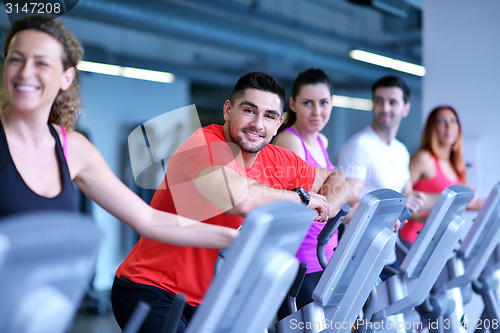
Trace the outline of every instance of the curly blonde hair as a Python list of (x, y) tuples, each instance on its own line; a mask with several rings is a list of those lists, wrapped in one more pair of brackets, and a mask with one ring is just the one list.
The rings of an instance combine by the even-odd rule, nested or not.
[[(48, 34), (60, 42), (63, 47), (62, 63), (65, 71), (73, 66), (76, 70), (77, 74), (70, 87), (65, 91), (60, 90), (52, 106), (49, 118), (49, 122), (57, 124), (64, 127), (68, 130), (72, 130), (77, 122), (81, 112), (83, 104), (80, 96), (81, 86), (78, 79), (79, 74), (76, 67), (83, 57), (83, 49), (77, 38), (64, 26), (62, 22), (49, 15), (39, 15), (37, 16), (31, 16), (14, 23), (10, 29), (6, 32), (3, 43), (3, 54), (6, 59), (11, 41), (16, 34), (22, 31), (30, 29), (43, 32)], [(2, 89), (1, 95), (1, 106), (3, 111), (8, 106), (9, 102), (5, 89)]]

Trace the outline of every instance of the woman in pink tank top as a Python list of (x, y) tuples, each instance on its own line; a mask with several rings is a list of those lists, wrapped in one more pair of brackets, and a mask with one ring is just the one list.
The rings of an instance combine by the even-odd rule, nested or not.
[[(299, 74), (293, 85), (292, 94), (289, 101), (290, 105), (286, 121), (282, 126), (281, 131), (275, 139), (275, 144), (291, 150), (312, 166), (336, 170), (329, 158), (327, 151), (328, 141), (324, 135), (320, 133), (329, 120), (332, 108), (332, 84), (329, 78), (322, 70), (311, 68)], [(296, 255), (299, 261), (308, 264), (307, 273), (297, 299), (298, 309), (312, 301), (312, 293), (323, 271), (318, 261), (316, 253), (317, 237), (326, 223), (314, 221), (310, 229)], [(336, 231), (331, 240), (325, 247), (326, 258), (330, 259), (339, 240)], [(278, 313), (278, 317), (282, 319), (288, 315), (286, 301)]]
[[(433, 110), (429, 116), (423, 134), (420, 149), (412, 158), (410, 164), (411, 182), (412, 180), (414, 190), (418, 190), (430, 194), (435, 194), (435, 198), (446, 188), (455, 184), (466, 184), (467, 179), (465, 162), (463, 158), (462, 145), (462, 132), (460, 122), (456, 112), (451, 106), (440, 106)], [(427, 212), (416, 213), (400, 231), (400, 238), (408, 244), (413, 244), (427, 217)], [(467, 209), (480, 209), (484, 201), (474, 197), (468, 205)]]

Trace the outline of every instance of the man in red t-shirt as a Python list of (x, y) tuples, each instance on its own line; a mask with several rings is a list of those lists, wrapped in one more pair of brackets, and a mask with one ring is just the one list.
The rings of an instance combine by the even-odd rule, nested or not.
[[(198, 130), (179, 148), (169, 161), (165, 178), (151, 202), (152, 207), (202, 222), (236, 228), (240, 226), (245, 215), (254, 208), (271, 201), (286, 200), (304, 203), (317, 211), (316, 221), (325, 221), (339, 210), (351, 197), (343, 175), (338, 172), (310, 166), (289, 150), (269, 144), (282, 122), (285, 93), (280, 83), (270, 75), (263, 73), (249, 73), (239, 79), (230, 98), (223, 106), (225, 125), (211, 125)], [(213, 277), (213, 267), (218, 255), (217, 249), (210, 249), (170, 245), (142, 237), (118, 269), (113, 286), (112, 297), (113, 310), (118, 323), (123, 328), (138, 302), (142, 300), (153, 307), (140, 332), (161, 332), (175, 294), (182, 293), (186, 295), (187, 304), (177, 330), (182, 333), (196, 308), (200, 303)], [(185, 228), (196, 228), (198, 224), (189, 224)]]

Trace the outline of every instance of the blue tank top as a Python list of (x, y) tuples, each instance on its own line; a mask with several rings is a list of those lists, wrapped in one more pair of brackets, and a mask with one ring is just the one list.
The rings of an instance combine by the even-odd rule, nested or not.
[(48, 198), (38, 195), (29, 188), (24, 181), (15, 166), (9, 150), (4, 130), (0, 120), (0, 218), (8, 215), (26, 212), (58, 210), (77, 212), (77, 204), (72, 182), (68, 167), (58, 135), (53, 126), (49, 123), (49, 129), (56, 142), (56, 151), (62, 177), (62, 190), (58, 195), (52, 198)]

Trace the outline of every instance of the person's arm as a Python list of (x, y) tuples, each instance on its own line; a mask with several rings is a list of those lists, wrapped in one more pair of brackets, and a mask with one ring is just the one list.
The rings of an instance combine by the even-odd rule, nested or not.
[[(200, 172), (195, 181), (196, 187), (201, 194), (221, 211), (231, 215), (244, 216), (253, 209), (266, 203), (283, 200), (301, 203), (300, 198), (297, 193), (292, 191), (281, 189), (272, 188), (261, 184), (251, 178), (239, 175), (231, 168), (224, 166), (215, 166), (206, 168)], [(315, 220), (322, 221), (326, 221), (329, 214), (329, 206), (327, 201), (324, 197), (317, 195), (312, 195), (308, 207), (317, 210), (318, 214)]]
[(356, 210), (359, 205), (361, 198), (358, 198), (358, 194), (363, 190), (364, 184), (364, 180), (356, 178), (346, 178), (346, 180), (350, 187), (353, 194), (352, 198), (350, 199), (348, 203), (351, 208), (351, 209), (348, 214), (344, 219), (343, 223), (347, 224), (348, 223), (349, 223)]
[(305, 160), (306, 156), (305, 155), (305, 151), (301, 141), (299, 137), (291, 132), (287, 131), (282, 131), (276, 138), (274, 144), (281, 147), (288, 149), (294, 152), (298, 156)]
[[(416, 194), (418, 195), (423, 192), (416, 191), (412, 191), (413, 185), (420, 179), (432, 179), (437, 171), (435, 169), (434, 160), (431, 154), (427, 151), (418, 151), (410, 162), (411, 183), (405, 187), (404, 195), (408, 196), (409, 200), (413, 200), (414, 192), (420, 192)], [(421, 211), (430, 211), (435, 205), (441, 193), (425, 193), (425, 200), (419, 210)], [(466, 209), (471, 210), (480, 210), (485, 201), (485, 200), (478, 198), (477, 194), (475, 194), (468, 204)], [(474, 190), (476, 189), (472, 188), (470, 189)]]
[(338, 155), (338, 169), (345, 175), (348, 185), (352, 192), (352, 196), (348, 203), (351, 209), (347, 216), (344, 219), (343, 223), (348, 224), (353, 216), (361, 200), (362, 199), (357, 196), (364, 191), (364, 184), (368, 171), (366, 165), (369, 163), (366, 160), (367, 153), (364, 146), (356, 140), (354, 141), (351, 139), (343, 146)]
[(435, 196), (436, 195), (429, 194), (430, 200), (427, 199), (427, 194), (421, 191), (417, 191), (413, 190), (413, 186), (412, 185), (411, 180), (408, 180), (405, 185), (404, 190), (403, 188), (402, 194), (408, 198), (406, 206), (411, 212), (418, 212), (422, 210), (426, 210), (433, 207), (436, 202), (439, 195)]
[(420, 149), (412, 158), (409, 165), (410, 173), (410, 179), (405, 186), (402, 194), (408, 197), (409, 200), (407, 206), (411, 211), (415, 213), (419, 211), (428, 211), (432, 209), (436, 203), (441, 193), (424, 193), (420, 191), (413, 191), (413, 186), (421, 179), (428, 179), (433, 177), (436, 172), (432, 155), (427, 151)]
[(330, 216), (335, 216), (340, 210), (342, 206), (352, 200), (354, 194), (352, 189), (342, 173), (338, 171), (315, 167), (316, 174), (313, 186), (311, 192), (320, 194), (325, 197), (330, 207)]
[[(352, 198), (348, 202), (351, 209), (348, 214), (344, 219), (343, 224), (348, 224), (351, 220), (361, 201), (361, 199), (356, 196), (362, 191), (364, 186), (364, 182), (362, 179), (354, 178), (347, 178), (346, 181), (349, 187), (352, 194)], [(401, 223), (398, 219), (392, 231), (396, 232), (400, 227)]]
[(68, 162), (73, 180), (83, 193), (121, 221), (127, 224), (140, 234), (154, 240), (177, 245), (218, 248), (228, 247), (239, 233), (234, 229), (202, 223), (154, 209), (148, 205), (129, 189), (116, 177), (95, 147), (82, 135), (76, 132), (71, 132), (68, 136), (69, 151)]
[(486, 201), (483, 199), (478, 199), (475, 195), (466, 208), (468, 210), (480, 210)]
[(468, 187), (475, 192), (473, 197), (468, 204), (466, 208), (468, 210), (480, 210), (484, 204), (485, 202), (485, 200), (484, 199), (480, 199), (476, 191), (476, 188), (471, 186)]
[[(344, 200), (346, 196), (351, 197), (352, 195), (343, 175), (337, 171), (333, 171), (321, 168), (316, 168), (316, 173), (315, 182), (310, 192), (312, 196), (317, 193), (326, 197), (328, 202), (330, 205), (330, 216), (334, 216), (348, 200)], [(302, 142), (298, 136), (290, 132), (286, 131), (279, 134), (276, 138), (275, 145), (286, 148), (294, 152), (298, 156), (305, 160), (305, 152)], [(319, 133), (321, 139), (325, 148), (328, 146), (328, 140), (323, 134)], [(335, 195), (335, 191), (337, 191), (342, 195)]]
[(434, 163), (433, 159), (430, 153), (426, 151), (420, 150), (411, 158), (409, 166), (410, 174), (410, 185), (411, 189), (420, 179), (429, 178), (429, 175), (433, 175)]
[[(365, 180), (367, 172), (366, 161), (364, 160), (365, 152), (363, 152), (363, 147), (357, 146), (353, 147), (349, 145), (345, 145), (339, 154), (339, 166), (340, 170), (345, 170), (348, 175), (346, 181), (351, 191), (352, 195), (348, 203), (351, 209), (347, 216), (344, 219), (343, 223), (349, 223), (351, 220), (361, 201), (359, 194), (364, 192)], [(394, 233), (400, 228), (400, 221), (397, 221), (393, 229)]]
[(325, 149), (327, 149), (329, 144), (328, 138), (323, 134), (322, 133), (318, 133), (319, 137), (321, 140)]

